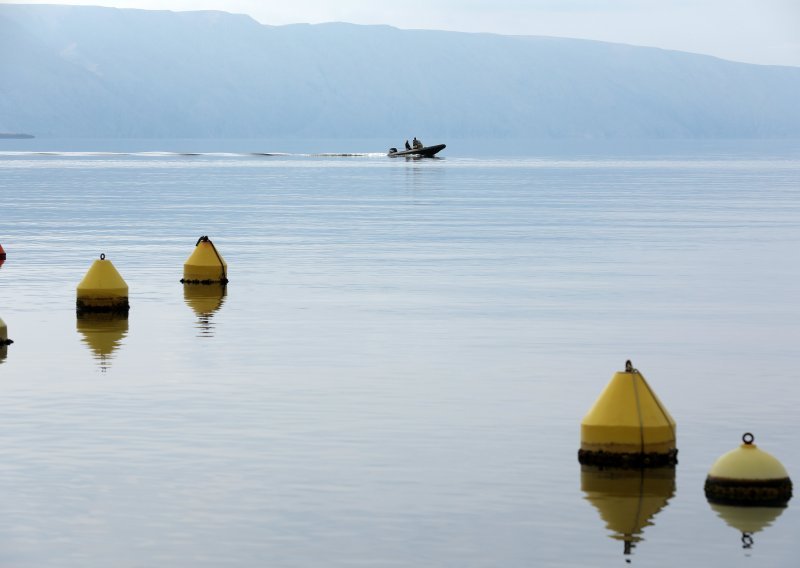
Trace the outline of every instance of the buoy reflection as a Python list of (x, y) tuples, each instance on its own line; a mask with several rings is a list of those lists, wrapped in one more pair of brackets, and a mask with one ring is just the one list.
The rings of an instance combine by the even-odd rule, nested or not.
[(109, 368), (114, 353), (122, 343), (128, 332), (128, 316), (108, 313), (94, 314), (79, 314), (76, 325), (77, 330), (82, 336), (82, 340), (91, 350), (95, 359), (99, 362), (100, 369), (104, 372)]
[(759, 532), (772, 525), (777, 518), (784, 512), (785, 506), (762, 507), (739, 506), (718, 504), (709, 501), (710, 508), (727, 524), (741, 533), (742, 549), (751, 549), (754, 543), (753, 534)]
[(0, 364), (3, 364), (6, 358), (7, 358), (7, 354), (8, 350), (7, 345), (3, 344), (0, 344)]
[(213, 337), (214, 333), (214, 324), (212, 321), (214, 314), (220, 309), (224, 302), (227, 291), (227, 286), (223, 284), (210, 284), (206, 285), (184, 284), (184, 298), (187, 305), (194, 311), (198, 318), (197, 325), (200, 337)]
[(652, 520), (668, 503), (675, 493), (675, 469), (670, 467), (664, 468), (632, 469), (603, 469), (591, 466), (581, 466), (581, 488), (586, 498), (598, 511), (608, 530), (612, 533), (611, 538), (623, 541), (623, 555), (630, 555), (637, 543), (643, 540), (642, 534), (645, 527), (652, 525)]

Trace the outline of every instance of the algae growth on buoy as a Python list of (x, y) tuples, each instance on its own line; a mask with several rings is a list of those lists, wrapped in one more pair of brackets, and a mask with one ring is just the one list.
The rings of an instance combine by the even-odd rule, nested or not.
[(227, 284), (229, 281), (227, 277), (227, 264), (208, 236), (201, 236), (198, 240), (192, 253), (184, 264), (183, 277), (180, 283), (187, 284)]
[(127, 314), (129, 310), (128, 293), (128, 286), (111, 261), (106, 259), (104, 254), (100, 254), (100, 259), (94, 261), (84, 277), (77, 287), (77, 294), (76, 309), (79, 314), (88, 313), (104, 313)]
[(616, 373), (581, 422), (581, 446), (577, 456), (581, 464), (609, 467), (659, 467), (675, 465), (677, 461), (676, 434), (675, 422), (640, 372), (627, 360), (625, 371)]
[(750, 433), (745, 433), (742, 438), (743, 444), (719, 457), (712, 466), (706, 479), (704, 489), (708, 502), (726, 505), (784, 507), (792, 497), (792, 483), (785, 468), (777, 458), (757, 447), (754, 443), (754, 436)]

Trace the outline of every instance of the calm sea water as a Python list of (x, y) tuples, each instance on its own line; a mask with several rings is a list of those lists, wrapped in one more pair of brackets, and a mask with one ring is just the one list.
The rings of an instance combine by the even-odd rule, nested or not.
[[(6, 141), (0, 151), (0, 242), (9, 256), (0, 269), (0, 313), (15, 343), (0, 353), (0, 566), (162, 566), (621, 566), (785, 567), (795, 565), (800, 548), (797, 502), (761, 520), (766, 526), (746, 540), (705, 501), (702, 482), (713, 461), (751, 431), (760, 447), (776, 455), (800, 483), (800, 301), (800, 152), (796, 145), (676, 145), (652, 149), (535, 149), (491, 157), (451, 144), (440, 161), (387, 159), (375, 145), (266, 146), (246, 141), (212, 144), (109, 144)], [(678, 422), (679, 463), (674, 479), (608, 479), (582, 475), (577, 459), (580, 421), (607, 382), (631, 358)], [(75, 287), (101, 252), (111, 259), (130, 287), (131, 317), (123, 322), (77, 322), (74, 311)], [(226, 296), (184, 297), (181, 267), (200, 235), (209, 235), (230, 265)], [(290, 154), (250, 155), (276, 149)]]

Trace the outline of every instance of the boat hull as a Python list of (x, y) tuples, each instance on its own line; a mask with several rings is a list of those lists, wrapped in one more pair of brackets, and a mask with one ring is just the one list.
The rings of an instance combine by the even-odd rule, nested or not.
[(401, 157), (399, 156), (413, 157), (417, 156), (422, 157), (432, 157), (446, 147), (445, 143), (440, 145), (428, 146), (415, 149), (392, 152), (387, 155), (390, 157)]

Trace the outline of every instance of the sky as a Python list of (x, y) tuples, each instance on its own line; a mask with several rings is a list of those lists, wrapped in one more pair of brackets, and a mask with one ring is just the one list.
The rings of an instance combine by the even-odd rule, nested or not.
[(394, 0), (205, 0), (32, 0), (24, 2), (0, 0), (0, 3), (82, 4), (132, 8), (176, 10), (218, 10), (249, 15), (263, 24), (318, 23), (336, 21), (364, 24), (386, 24), (405, 29), (429, 29), (521, 35), (539, 35), (590, 39), (700, 53), (748, 63), (800, 66), (800, 0)]

